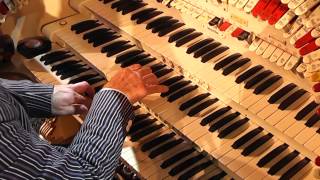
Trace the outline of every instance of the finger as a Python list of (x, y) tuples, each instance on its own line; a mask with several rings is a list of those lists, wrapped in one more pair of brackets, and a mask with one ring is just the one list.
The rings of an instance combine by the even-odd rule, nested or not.
[(147, 93), (149, 94), (160, 93), (164, 93), (168, 91), (170, 89), (166, 86), (160, 85), (149, 85), (151, 86), (146, 86)]
[(85, 94), (89, 97), (92, 98), (94, 97), (94, 93), (95, 93), (93, 88), (92, 88), (88, 82), (84, 81), (79, 83), (73, 84), (70, 86), (72, 90), (73, 89), (76, 92), (80, 94)]
[(147, 85), (158, 85), (159, 83), (159, 81), (157, 77), (153, 74), (149, 74), (143, 77), (144, 84), (145, 83)]
[(138, 71), (138, 72), (142, 78), (143, 77), (146, 76), (152, 73), (152, 72), (151, 68), (147, 67), (149, 68), (143, 68), (139, 70)]
[(134, 64), (128, 67), (128, 68), (133, 71), (137, 71), (137, 70), (141, 69), (141, 65), (139, 64)]
[(74, 105), (67, 106), (63, 109), (65, 109), (64, 114), (61, 115), (73, 115), (80, 114), (84, 114), (88, 112), (88, 108), (84, 105), (76, 104)]
[(87, 106), (85, 107), (90, 107), (91, 105), (92, 99), (88, 98), (76, 93), (74, 96), (74, 102), (71, 104), (81, 104)]

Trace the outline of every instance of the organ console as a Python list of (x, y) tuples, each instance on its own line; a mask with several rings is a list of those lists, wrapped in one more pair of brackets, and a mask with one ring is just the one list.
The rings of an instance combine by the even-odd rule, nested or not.
[[(119, 165), (124, 179), (304, 179), (319, 179), (320, 131), (319, 91), (320, 71), (320, 0), (201, 0), (197, 1), (181, 0), (69, 0), (68, 5), (61, 1), (51, 2), (43, 0), (43, 5), (48, 13), (39, 22), (40, 34), (35, 31), (34, 36), (42, 35), (50, 39), (53, 48), (34, 57), (20, 58), (24, 67), (43, 83), (64, 84), (87, 81), (98, 90), (117, 69), (136, 64), (150, 67), (163, 85), (169, 86), (169, 92), (149, 96), (139, 102), (135, 109), (136, 114), (123, 147), (122, 157), (127, 163)], [(61, 8), (66, 11), (55, 18), (47, 16), (56, 14), (57, 10)], [(11, 34), (18, 36), (17, 29), (11, 28)], [(10, 18), (4, 25), (5, 31), (10, 25)], [(133, 169), (138, 173), (126, 172)], [(15, 40), (24, 36), (20, 34)]]

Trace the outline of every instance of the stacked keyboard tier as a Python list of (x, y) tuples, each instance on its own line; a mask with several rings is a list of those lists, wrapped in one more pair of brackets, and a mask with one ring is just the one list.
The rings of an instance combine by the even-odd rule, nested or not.
[[(48, 36), (76, 52), (94, 66), (107, 74), (121, 67), (125, 67), (133, 63), (137, 63), (151, 67), (162, 83), (170, 87), (168, 93), (150, 96), (142, 101), (143, 105), (154, 115), (163, 121), (177, 132), (193, 142), (199, 149), (204, 150), (218, 160), (221, 167), (236, 178), (243, 179), (256, 178), (257, 172), (262, 179), (287, 178), (293, 177), (298, 179), (304, 176), (309, 177), (313, 163), (309, 161), (315, 156), (311, 151), (278, 130), (253, 113), (239, 105), (239, 98), (225, 98), (222, 94), (207, 91), (204, 85), (194, 79), (187, 77), (185, 73), (181, 74), (181, 69), (176, 66), (172, 69), (172, 63), (164, 61), (170, 65), (163, 64), (161, 56), (155, 50), (145, 51), (138, 47), (146, 44), (136, 44), (127, 40), (125, 35), (121, 36), (110, 31), (101, 29), (110, 29), (108, 25), (94, 26), (90, 24), (99, 24), (104, 21), (89, 20), (77, 15), (46, 26), (43, 30)], [(226, 89), (234, 81), (238, 88), (243, 90), (247, 96), (246, 101), (252, 95), (250, 102), (256, 104), (254, 96), (259, 96), (260, 105), (255, 107), (260, 107), (259, 111), (268, 108), (266, 118), (275, 113), (283, 116), (278, 121), (286, 120), (292, 124), (299, 121), (293, 118), (299, 113), (300, 128), (305, 129), (311, 129), (304, 125), (307, 117), (316, 105), (305, 107), (309, 94), (305, 90), (285, 82), (282, 78), (261, 66), (253, 67), (250, 60), (236, 53), (221, 56), (210, 70), (202, 72), (222, 82), (228, 82), (225, 87), (223, 83), (218, 84)], [(203, 43), (198, 42), (188, 48), (181, 46), (193, 56)], [(212, 42), (211, 48), (222, 45), (208, 38), (206, 41)], [(172, 31), (172, 42), (180, 41), (174, 35)], [(268, 86), (264, 85), (261, 79), (268, 80)], [(230, 95), (238, 95), (238, 93), (230, 93)], [(205, 68), (209, 63), (203, 63)], [(181, 32), (177, 28), (175, 32)], [(286, 116), (291, 118), (285, 120)], [(111, 41), (108, 37), (113, 37)], [(203, 61), (207, 58), (202, 57)], [(105, 36), (105, 39), (99, 38)]]

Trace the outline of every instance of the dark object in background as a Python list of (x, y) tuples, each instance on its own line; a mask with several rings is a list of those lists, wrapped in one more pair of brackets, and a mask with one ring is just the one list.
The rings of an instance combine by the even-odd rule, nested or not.
[(0, 62), (10, 61), (11, 57), (13, 56), (15, 52), (15, 48), (14, 43), (12, 39), (9, 35), (0, 35)]
[(51, 50), (52, 46), (51, 47), (51, 42), (48, 38), (41, 36), (37, 36), (35, 37), (27, 38), (19, 41), (18, 43), (17, 50), (20, 54), (29, 59), (39, 55), (42, 54), (43, 54)]

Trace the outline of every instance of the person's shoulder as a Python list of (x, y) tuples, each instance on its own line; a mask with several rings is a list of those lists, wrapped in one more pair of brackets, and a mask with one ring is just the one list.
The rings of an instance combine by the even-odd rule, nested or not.
[(10, 121), (14, 119), (17, 114), (15, 105), (12, 102), (12, 98), (9, 92), (4, 88), (0, 86), (0, 123)]

